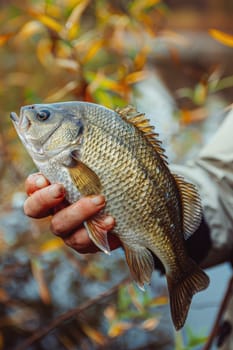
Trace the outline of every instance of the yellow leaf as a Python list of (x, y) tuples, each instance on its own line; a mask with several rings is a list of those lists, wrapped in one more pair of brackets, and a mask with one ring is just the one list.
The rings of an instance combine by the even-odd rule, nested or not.
[(137, 309), (138, 311), (142, 312), (144, 311), (144, 307), (143, 307), (142, 303), (140, 303), (139, 299), (135, 290), (135, 287), (133, 285), (129, 285), (127, 289), (128, 289), (128, 292), (132, 300), (132, 302)]
[(53, 67), (53, 63), (54, 59), (52, 53), (52, 44), (50, 40), (46, 38), (42, 38), (38, 43), (37, 48), (37, 56), (41, 64), (45, 65), (46, 66)]
[(79, 21), (82, 14), (90, 2), (90, 0), (80, 0), (82, 1), (78, 1), (78, 3), (74, 8), (69, 17), (65, 25), (66, 29), (67, 29), (69, 34), (72, 32), (73, 26), (76, 26)]
[(132, 328), (133, 325), (131, 323), (127, 322), (120, 321), (115, 323), (109, 328), (108, 335), (113, 338), (113, 337), (117, 337), (121, 335), (131, 328)]
[(30, 78), (30, 74), (28, 74), (21, 72), (11, 72), (13, 73), (9, 73), (7, 77), (9, 87), (10, 86), (24, 86), (24, 88), (27, 82), (28, 82), (31, 77)]
[(104, 313), (105, 317), (110, 321), (113, 321), (116, 317), (116, 310), (115, 306), (111, 305), (110, 305), (105, 309)]
[(95, 92), (94, 93), (93, 95), (89, 94), (87, 89), (87, 93), (85, 97), (86, 99), (84, 100), (91, 102), (95, 102), (105, 106), (111, 109), (114, 107), (115, 107), (114, 100), (114, 99), (111, 93), (110, 95), (109, 92), (105, 90), (100, 89)]
[(142, 48), (143, 49), (139, 51), (134, 60), (134, 65), (137, 70), (141, 70), (144, 67), (147, 60), (148, 52), (149, 54), (150, 48), (147, 46), (146, 46)]
[(150, 306), (159, 306), (168, 304), (168, 297), (166, 296), (158, 296), (160, 297), (156, 297), (152, 299), (149, 303)]
[(77, 62), (77, 61), (70, 59), (60, 58), (56, 58), (54, 61), (54, 63), (58, 65), (59, 67), (74, 71), (78, 71), (80, 67), (78, 63)]
[(206, 83), (200, 82), (195, 86), (193, 97), (194, 102), (197, 104), (202, 105), (206, 100), (208, 92), (208, 85)]
[(54, 18), (61, 18), (63, 14), (63, 10), (61, 5), (55, 4), (55, 2), (50, 1), (48, 2), (47, 0), (46, 9), (46, 15), (48, 16), (52, 16)]
[(38, 15), (38, 20), (50, 29), (54, 30), (56, 32), (60, 32), (62, 29), (63, 28), (62, 25), (52, 18), (45, 15), (40, 15), (39, 17)]
[(104, 41), (103, 40), (99, 40), (93, 43), (95, 44), (92, 45), (83, 59), (82, 62), (84, 64), (91, 60), (96, 54), (103, 46), (104, 45)]
[(14, 36), (15, 33), (6, 33), (8, 34), (4, 34), (0, 35), (0, 46), (2, 46), (13, 36)]
[(66, 335), (62, 333), (64, 332), (59, 332), (58, 336), (57, 334), (56, 336), (65, 348), (65, 349), (70, 350), (74, 349), (76, 348), (76, 344), (74, 344), (74, 340), (71, 340), (69, 336), (66, 336)]
[(90, 1), (91, 0), (79, 0), (77, 5), (75, 6), (70, 15), (66, 23), (66, 26), (69, 30), (73, 24), (78, 22), (80, 19), (82, 14), (88, 5), (89, 5)]
[(226, 33), (215, 29), (211, 29), (210, 28), (209, 33), (214, 39), (227, 46), (232, 47), (233, 47), (233, 35), (229, 34)]
[(117, 82), (113, 80), (105, 78), (105, 79), (102, 80), (100, 85), (101, 87), (112, 91), (119, 92), (121, 89), (121, 85)]
[(206, 109), (207, 108), (202, 107), (191, 110), (184, 109), (180, 111), (181, 117), (181, 123), (188, 125), (189, 124), (202, 121), (206, 119), (208, 117), (208, 113)]
[(131, 73), (126, 76), (125, 81), (128, 84), (133, 84), (145, 79), (148, 75), (148, 72), (146, 71), (139, 71)]
[(146, 9), (149, 7), (151, 7), (156, 5), (161, 1), (159, 0), (146, 0), (142, 1), (137, 1), (133, 2), (132, 6), (131, 4), (131, 9), (134, 14), (137, 14)]
[(61, 24), (51, 17), (35, 11), (34, 9), (29, 9), (28, 11), (30, 15), (37, 19), (40, 22), (48, 28), (58, 33), (62, 30), (63, 26)]
[(105, 345), (107, 341), (106, 337), (100, 332), (92, 327), (86, 324), (82, 324), (82, 328), (85, 333), (91, 340), (100, 345)]
[(61, 100), (61, 99), (69, 93), (76, 89), (78, 86), (79, 85), (78, 82), (74, 81), (70, 81), (64, 86), (58, 90), (54, 92), (47, 96), (44, 102), (52, 102)]
[(88, 90), (90, 94), (94, 94), (92, 93), (99, 88), (107, 89), (113, 91), (119, 92), (119, 91), (121, 88), (120, 84), (113, 80), (108, 78), (104, 75), (102, 71), (98, 71), (91, 83), (88, 86)]
[(40, 22), (33, 20), (35, 21), (30, 21), (23, 25), (23, 26), (19, 32), (17, 36), (17, 40), (19, 36), (20, 39), (27, 39), (35, 34), (42, 31), (40, 30), (43, 30), (43, 27)]
[(68, 35), (68, 40), (72, 40), (77, 38), (78, 34), (79, 26), (78, 24), (74, 24), (70, 29), (67, 36), (66, 31), (65, 34), (63, 32), (63, 37), (67, 37)]
[(154, 317), (155, 318), (150, 318), (146, 320), (141, 324), (140, 328), (142, 328), (146, 330), (150, 331), (154, 330), (157, 326), (159, 322), (159, 320), (158, 319)]
[(143, 2), (145, 7), (151, 7), (158, 4), (158, 3), (162, 1), (160, 0), (144, 0)]
[(43, 254), (50, 252), (56, 251), (57, 250), (64, 246), (64, 245), (63, 241), (59, 238), (55, 237), (47, 241), (40, 246), (40, 253)]
[(39, 261), (36, 259), (32, 259), (31, 261), (32, 273), (38, 285), (39, 290), (39, 294), (41, 298), (42, 301), (46, 304), (50, 304), (51, 300), (50, 293), (47, 285), (45, 279), (44, 272), (41, 267)]

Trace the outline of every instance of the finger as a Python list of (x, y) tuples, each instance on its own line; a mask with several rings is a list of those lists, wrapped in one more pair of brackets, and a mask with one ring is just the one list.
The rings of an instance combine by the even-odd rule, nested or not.
[(59, 236), (64, 237), (72, 232), (73, 232), (79, 228), (85, 220), (92, 216), (102, 209), (105, 205), (105, 198), (101, 195), (94, 196), (84, 197), (75, 203), (63, 209), (54, 215), (51, 221), (51, 229), (54, 234)]
[[(66, 238), (64, 238), (64, 242), (70, 247), (77, 251), (78, 252), (83, 254), (90, 253), (94, 253), (100, 251), (100, 249), (92, 242), (87, 233), (87, 232), (84, 227), (81, 227), (81, 228)], [(114, 235), (110, 233), (108, 233), (108, 237), (109, 245), (111, 250), (118, 248), (121, 244), (119, 239)], [(113, 219), (111, 224), (109, 220), (109, 225), (106, 225), (106, 231), (111, 230), (114, 226), (114, 221)]]
[(70, 235), (63, 239), (66, 245), (73, 249), (79, 253), (83, 254), (90, 253), (94, 253), (100, 250), (98, 248), (95, 244), (94, 246), (94, 244), (90, 239), (85, 228), (83, 227), (81, 227), (81, 228), (74, 232)]
[(51, 214), (51, 210), (56, 206), (58, 205), (64, 200), (65, 196), (65, 191), (64, 187), (60, 184), (53, 184), (39, 190), (35, 192), (29, 197), (27, 199), (24, 204), (24, 211), (26, 215), (35, 218), (40, 218), (45, 217)]
[(30, 195), (39, 189), (43, 188), (49, 185), (50, 184), (48, 180), (40, 173), (37, 173), (29, 175), (25, 182), (25, 189), (28, 195)]

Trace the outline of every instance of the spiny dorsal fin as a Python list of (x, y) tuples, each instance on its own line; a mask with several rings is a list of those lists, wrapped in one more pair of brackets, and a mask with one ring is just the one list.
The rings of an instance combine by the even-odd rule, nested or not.
[(196, 187), (192, 184), (185, 181), (183, 177), (179, 176), (180, 175), (173, 174), (174, 177), (178, 186), (181, 197), (183, 212), (183, 222), (184, 238), (187, 239), (193, 234), (195, 230), (199, 227), (202, 215), (202, 210), (201, 201), (198, 193)]
[(117, 108), (116, 111), (121, 117), (125, 121), (134, 125), (137, 129), (141, 131), (149, 142), (154, 148), (157, 153), (159, 153), (160, 156), (167, 165), (167, 158), (164, 152), (164, 150), (161, 146), (161, 142), (158, 138), (159, 134), (154, 132), (154, 126), (150, 125), (150, 121), (146, 118), (144, 113), (141, 113), (137, 111), (134, 107), (129, 105), (130, 106), (128, 106), (124, 108)]

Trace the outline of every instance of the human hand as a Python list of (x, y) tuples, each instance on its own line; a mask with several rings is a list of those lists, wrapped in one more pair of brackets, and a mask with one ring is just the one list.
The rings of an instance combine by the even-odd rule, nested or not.
[[(51, 231), (57, 236), (61, 237), (68, 246), (80, 253), (91, 253), (99, 251), (99, 249), (90, 239), (86, 230), (83, 225), (84, 221), (98, 213), (105, 205), (105, 198), (101, 195), (84, 197), (75, 203), (70, 205), (65, 199), (65, 190), (62, 184), (55, 184), (51, 185), (47, 179), (41, 174), (37, 173), (27, 177), (25, 184), (26, 191), (29, 196), (26, 200), (24, 206), (24, 211), (27, 216), (34, 218), (42, 218), (52, 215), (51, 222)], [(110, 248), (114, 249), (120, 246), (120, 242), (118, 238), (110, 233), (108, 233), (108, 237)], [(105, 223), (105, 227), (106, 231), (110, 231), (114, 226), (114, 220), (111, 216), (107, 216)]]

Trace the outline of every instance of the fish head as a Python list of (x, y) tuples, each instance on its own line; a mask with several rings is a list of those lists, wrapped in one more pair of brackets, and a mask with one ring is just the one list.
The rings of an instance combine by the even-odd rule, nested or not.
[(82, 113), (77, 114), (77, 107), (73, 109), (72, 105), (61, 103), (53, 104), (36, 104), (22, 107), (19, 116), (14, 112), (11, 113), (11, 119), (20, 138), (26, 148), (33, 159), (47, 159), (61, 152), (65, 149), (75, 144), (77, 149), (78, 145), (81, 145), (85, 122)]

